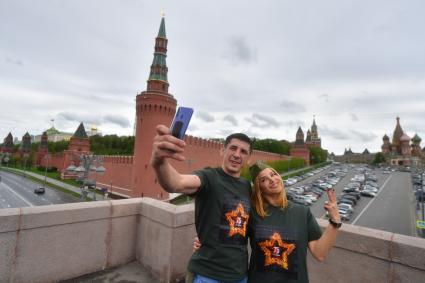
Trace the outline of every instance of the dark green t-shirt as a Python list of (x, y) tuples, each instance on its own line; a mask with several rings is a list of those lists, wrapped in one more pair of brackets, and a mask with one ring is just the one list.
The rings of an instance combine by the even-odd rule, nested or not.
[(201, 243), (201, 248), (194, 253), (191, 258), (188, 267), (189, 271), (214, 279), (224, 281), (240, 280), (247, 276), (248, 257), (247, 252), (248, 222), (251, 208), (250, 201), (250, 184), (245, 178), (236, 178), (227, 174), (220, 168), (208, 168), (194, 172), (201, 179), (201, 186), (195, 197), (195, 223), (197, 234)]
[(289, 203), (288, 207), (284, 209), (268, 206), (268, 216), (261, 218), (252, 207), (249, 230), (250, 242), (252, 250), (249, 269), (249, 283), (303, 282), (308, 282), (308, 278), (306, 258), (307, 254), (308, 242), (319, 239), (321, 236), (322, 232), (316, 220), (311, 213), (308, 207), (296, 204)]

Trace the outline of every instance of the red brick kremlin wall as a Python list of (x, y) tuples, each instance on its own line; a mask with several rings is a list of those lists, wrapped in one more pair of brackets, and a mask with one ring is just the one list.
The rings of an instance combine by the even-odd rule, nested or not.
[[(169, 196), (159, 185), (156, 181), (156, 177), (152, 168), (148, 163), (140, 167), (134, 165), (132, 156), (104, 156), (103, 165), (106, 169), (105, 175), (97, 177), (98, 187), (106, 187), (110, 189), (112, 184), (112, 191), (125, 196), (136, 197), (147, 196), (166, 200)], [(220, 155), (220, 151), (224, 145), (220, 143), (191, 136), (186, 136), (185, 140), (187, 144), (185, 152), (186, 161), (180, 162), (170, 161), (180, 173), (189, 173), (208, 166), (213, 167), (221, 166), (222, 159)], [(253, 151), (250, 161), (252, 163), (258, 160), (268, 161), (288, 159), (288, 156), (259, 151)], [(144, 185), (132, 187), (132, 178), (144, 179)], [(150, 157), (152, 148), (152, 144), (139, 153)]]
[[(163, 199), (170, 197), (156, 182), (153, 170), (148, 164), (140, 169), (135, 169), (133, 156), (102, 156), (103, 160), (103, 165), (107, 171), (102, 175), (96, 175), (97, 185), (100, 188), (106, 188), (114, 193), (122, 196), (133, 197), (148, 196)], [(187, 145), (185, 153), (186, 161), (182, 162), (172, 162), (178, 171), (184, 173), (189, 173), (205, 167), (217, 167), (221, 166), (222, 159), (219, 152), (223, 148), (223, 144), (218, 142), (190, 136), (186, 136), (185, 141)], [(57, 167), (59, 172), (65, 172), (66, 168), (72, 163), (71, 157), (73, 156), (75, 165), (78, 152), (65, 151), (64, 153), (50, 155), (49, 160), (41, 159), (41, 166)], [(268, 161), (281, 160), (288, 159), (288, 156), (254, 150), (250, 159), (250, 164), (259, 160)], [(137, 177), (142, 177), (148, 182), (139, 187), (132, 187), (132, 176)], [(152, 148), (151, 144), (139, 152), (144, 155), (150, 157)], [(95, 178), (95, 176), (90, 176), (90, 178)]]
[[(185, 154), (186, 160), (182, 162), (175, 161), (171, 161), (171, 163), (180, 173), (189, 173), (195, 170), (207, 167), (217, 167), (221, 166), (222, 158), (219, 151), (223, 148), (223, 144), (218, 142), (208, 140), (191, 136), (186, 136), (185, 139), (186, 145)], [(133, 187), (133, 197), (147, 196), (162, 199), (168, 198), (168, 194), (164, 191), (156, 181), (156, 177), (154, 171), (148, 162), (144, 167), (135, 166), (133, 173), (134, 179), (142, 175), (144, 180), (144, 185), (140, 187), (136, 186)], [(288, 159), (289, 156), (259, 151), (253, 151), (250, 159), (250, 163), (253, 163), (259, 160), (267, 161), (282, 160)], [(151, 147), (144, 150), (145, 154), (151, 154), (152, 147)]]

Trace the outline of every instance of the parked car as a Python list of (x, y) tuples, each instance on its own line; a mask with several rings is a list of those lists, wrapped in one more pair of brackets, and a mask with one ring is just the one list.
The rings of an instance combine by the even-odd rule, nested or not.
[(307, 199), (294, 197), (292, 200), (293, 202), (307, 206), (311, 205), (311, 203), (306, 200)]
[(356, 197), (357, 200), (360, 199), (360, 192), (349, 192), (344, 195), (348, 195)]
[(340, 213), (340, 217), (342, 221), (350, 221), (351, 217), (349, 214)]
[(379, 192), (378, 191), (378, 189), (374, 187), (368, 185), (364, 187), (363, 190), (364, 191), (371, 191), (375, 193)]
[(316, 202), (317, 201), (317, 197), (311, 193), (307, 194), (304, 194), (303, 196), (308, 199), (309, 199), (313, 202)]
[(343, 208), (352, 212), (354, 211), (353, 207), (350, 205), (345, 203), (342, 203), (338, 204), (339, 209), (340, 208)]
[(377, 194), (371, 191), (365, 190), (361, 192), (362, 197), (363, 196), (370, 197), (375, 197), (376, 195)]
[(343, 192), (347, 193), (351, 192), (355, 192), (359, 190), (358, 188), (350, 187), (345, 187), (343, 190)]
[(346, 199), (341, 199), (337, 201), (338, 206), (340, 203), (344, 203), (348, 204), (352, 206), (355, 206), (355, 204), (352, 200)]
[(320, 196), (323, 194), (323, 190), (320, 189), (316, 187), (314, 187), (311, 189), (311, 193), (312, 192)]
[(375, 182), (371, 181), (366, 181), (365, 185), (367, 185), (372, 186), (377, 188), (378, 186), (379, 185)]
[(348, 199), (353, 201), (355, 205), (357, 202), (357, 198), (354, 196), (348, 195), (344, 194), (346, 195), (342, 195), (341, 199)]

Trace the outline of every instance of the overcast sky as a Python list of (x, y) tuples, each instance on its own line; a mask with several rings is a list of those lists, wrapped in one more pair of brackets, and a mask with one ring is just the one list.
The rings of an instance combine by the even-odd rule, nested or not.
[(321, 0), (210, 1), (188, 0), (153, 1), (131, 0), (114, 1), (100, 0), (36, 0), (0, 0), (0, 142), (10, 132), (20, 138), (26, 131), (35, 136), (51, 126), (52, 118), (57, 129), (73, 133), (82, 120), (88, 129), (94, 122), (103, 134), (133, 135), (136, 95), (145, 90), (160, 22), (160, 9), (164, 8), (168, 47), (167, 63), (170, 92), (181, 105), (196, 109), (188, 133), (202, 137), (225, 137), (228, 133), (239, 131), (256, 137), (294, 140), (298, 125), (306, 132), (315, 115), (323, 147), (339, 155), (349, 146), (357, 153), (367, 148), (373, 152), (380, 150), (384, 133), (392, 136), (398, 114), (404, 131), (412, 137), (416, 132), (425, 140), (425, 1), (375, 0), (367, 1)]

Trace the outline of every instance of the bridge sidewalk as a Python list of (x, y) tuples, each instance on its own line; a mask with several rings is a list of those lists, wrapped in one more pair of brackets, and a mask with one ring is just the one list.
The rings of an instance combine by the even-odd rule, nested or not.
[(124, 282), (129, 283), (159, 283), (159, 281), (152, 277), (147, 270), (142, 267), (138, 262), (132, 262), (116, 268), (115, 268), (94, 273), (86, 275), (76, 278), (59, 282), (60, 283), (101, 283), (105, 282), (112, 283)]

